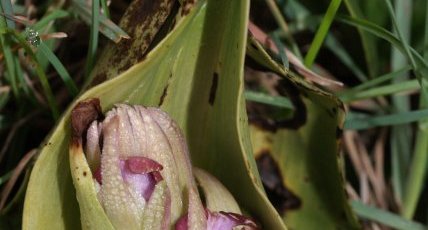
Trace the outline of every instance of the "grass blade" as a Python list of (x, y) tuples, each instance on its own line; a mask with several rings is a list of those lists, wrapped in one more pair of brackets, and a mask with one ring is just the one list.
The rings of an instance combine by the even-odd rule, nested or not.
[[(392, 21), (400, 42), (401, 42), (404, 49), (406, 55), (415, 71), (417, 71), (418, 67), (416, 62), (410, 50), (407, 40), (405, 36), (400, 29), (400, 27), (395, 16), (393, 7), (390, 1), (391, 0), (384, 0), (390, 13)], [(406, 15), (406, 17), (410, 17), (412, 16)], [(410, 1), (412, 0), (408, 0), (406, 1)]]
[(385, 115), (372, 117), (365, 117), (351, 118), (346, 120), (345, 125), (345, 129), (357, 130), (361, 130), (381, 126), (387, 126), (403, 124), (407, 124), (407, 123), (419, 121), (427, 117), (428, 117), (428, 108), (423, 110), (418, 110), (414, 111), (397, 113), (389, 115)]
[[(313, 32), (315, 31), (321, 21), (321, 18), (310, 15), (309, 10), (305, 6), (298, 2), (294, 0), (290, 0), (285, 8), (286, 14), (288, 16), (295, 21), (292, 25), (290, 22), (290, 30), (294, 32), (300, 31), (302, 29), (309, 29)], [(339, 41), (335, 37), (332, 33), (329, 32), (326, 37), (325, 42), (325, 46), (332, 52), (341, 60), (343, 64), (347, 66), (357, 78), (361, 81), (366, 81), (367, 79), (366, 74), (360, 69), (351, 56)]]
[[(379, 72), (379, 56), (377, 51), (377, 47), (375, 39), (366, 31), (361, 28), (357, 28), (360, 34), (364, 51), (365, 58), (368, 71), (371, 78), (377, 76)], [(359, 6), (359, 0), (345, 0), (345, 4), (351, 16), (355, 18), (365, 18)]]
[(399, 216), (386, 211), (369, 206), (357, 201), (351, 201), (351, 205), (356, 214), (361, 217), (367, 219), (372, 220), (393, 228), (398, 229), (404, 229), (409, 230), (407, 229), (418, 230), (426, 230), (428, 226), (425, 226), (419, 223), (407, 220)]
[(10, 83), (13, 92), (15, 96), (19, 95), (16, 78), (14, 60), (15, 59), (10, 48), (9, 43), (6, 38), (2, 36), (1, 38), (0, 36), (0, 46), (2, 49), (2, 53), (4, 57), (6, 66), (6, 69), (8, 74), (6, 79), (8, 79)]
[(304, 63), (307, 67), (311, 67), (326, 36), (329, 30), (331, 24), (342, 1), (343, 0), (332, 0), (317, 32), (308, 52), (305, 57)]
[(18, 95), (20, 94), (19, 89), (22, 89), (27, 96), (31, 95), (30, 94), (30, 90), (28, 84), (25, 82), (24, 75), (20, 62), (19, 57), (15, 56), (14, 57), (15, 64), (14, 62), (15, 70), (15, 72), (18, 79)]
[(271, 37), (276, 46), (278, 47), (279, 55), (281, 59), (282, 63), (287, 70), (289, 67), (289, 62), (288, 58), (286, 54), (285, 47), (280, 40), (278, 34), (274, 32)]
[[(404, 218), (411, 219), (415, 213), (418, 202), (423, 189), (426, 182), (426, 173), (428, 162), (428, 153), (427, 155), (428, 147), (428, 122), (425, 118), (424, 120), (420, 121), (418, 125), (417, 130), (415, 146), (412, 160), (410, 164), (409, 171), (405, 188), (403, 200), (401, 213)], [(424, 42), (425, 48), (428, 44), (428, 14), (425, 14), (425, 35)], [(424, 97), (420, 97), (420, 109), (425, 109), (428, 107), (426, 99)], [(428, 51), (425, 50), (424, 55), (425, 60), (428, 60)], [(425, 12), (428, 13), (428, 4), (426, 4)]]
[[(390, 143), (391, 150), (392, 182), (396, 199), (401, 202), (403, 198), (403, 193), (407, 173), (410, 161), (410, 155), (412, 146), (412, 131), (410, 125), (401, 125), (392, 127), (391, 136), (392, 141)], [(415, 60), (410, 52), (408, 43), (410, 39), (410, 21), (412, 13), (409, 9), (405, 12), (412, 4), (412, 0), (395, 0), (395, 13), (390, 0), (385, 0), (388, 10), (395, 32), (398, 36), (399, 40), (404, 48), (406, 54), (402, 54), (397, 48), (392, 47), (391, 66), (393, 71), (407, 65), (409, 59), (412, 68), (416, 73), (417, 67)], [(392, 95), (392, 104), (396, 112), (405, 112), (410, 110), (410, 104), (409, 97), (405, 96)], [(409, 77), (405, 76), (404, 78), (397, 78), (393, 80), (394, 84), (404, 81)], [(418, 80), (422, 77), (418, 75)]]
[(107, 0), (101, 0), (101, 5), (103, 12), (103, 14), (107, 17), (105, 18), (110, 18), (110, 14), (109, 9), (107, 5)]
[[(14, 15), (14, 14), (11, 1), (9, 0), (3, 0), (0, 2), (2, 10), (5, 15)], [(7, 27), (12, 28), (10, 29), (15, 29), (16, 27), (15, 22), (9, 18), (5, 18), (6, 20)]]
[(411, 67), (407, 66), (399, 70), (392, 72), (386, 74), (378, 77), (376, 77), (357, 86), (348, 90), (340, 92), (339, 95), (344, 96), (348, 94), (351, 94), (360, 91), (365, 90), (383, 83), (391, 80), (397, 77), (403, 76), (407, 71), (411, 70)]
[(0, 185), (1, 185), (7, 181), (9, 180), (12, 175), (13, 171), (10, 171), (0, 177)]
[(408, 219), (412, 219), (417, 207), (419, 199), (423, 189), (424, 185), (426, 185), (425, 180), (426, 169), (428, 162), (428, 156), (427, 152), (428, 148), (428, 138), (427, 121), (420, 121), (418, 128), (418, 132), (416, 138), (415, 147), (413, 156), (412, 160), (410, 164), (409, 171), (406, 181), (402, 205), (402, 209), (401, 213), (403, 217)]
[[(351, 18), (346, 16), (342, 16), (338, 18), (342, 22), (355, 27), (360, 28), (372, 34), (389, 42), (397, 48), (404, 54), (406, 53), (405, 49), (401, 41), (394, 35), (390, 32), (383, 28), (377, 25), (366, 20), (355, 18)], [(428, 66), (428, 62), (424, 60), (422, 56), (415, 50), (411, 47), (409, 47), (410, 52), (414, 55), (416, 61), (421, 64), (422, 67), (427, 68)]]
[(33, 25), (32, 26), (33, 29), (37, 31), (39, 31), (41, 30), (47, 25), (53, 21), (60, 18), (64, 18), (69, 16), (70, 14), (69, 12), (61, 10), (55, 9), (57, 10), (53, 10), (52, 12), (45, 16), (40, 20)]
[(246, 90), (245, 93), (245, 97), (247, 100), (261, 103), (279, 107), (286, 108), (292, 110), (294, 109), (294, 107), (290, 100), (288, 98), (280, 96), (272, 96), (264, 93)]
[(38, 77), (47, 100), (49, 107), (51, 110), (53, 118), (56, 120), (59, 118), (59, 110), (56, 102), (53, 95), (52, 91), (45, 73), (37, 59), (36, 55), (35, 54), (30, 46), (27, 42), (19, 33), (14, 30), (6, 28), (3, 32), (11, 35), (16, 39), (17, 39), (20, 44), (25, 50), (26, 52), (35, 63), (35, 67), (36, 73)]
[(38, 51), (40, 51), (49, 61), (56, 70), (64, 82), (66, 87), (72, 96), (76, 96), (78, 93), (78, 89), (74, 82), (71, 78), (68, 72), (65, 68), (61, 62), (53, 52), (52, 52), (42, 41), (38, 47)]
[[(108, 38), (116, 43), (117, 43), (122, 39), (130, 39), (129, 35), (118, 26), (102, 14), (98, 15), (100, 25), (99, 29), (101, 33), (105, 35)], [(90, 26), (92, 22), (92, 15), (91, 11), (87, 5), (83, 2), (75, 0), (76, 1), (72, 1), (73, 10), (76, 14), (80, 16), (82, 20), (86, 22)]]
[(89, 46), (88, 51), (85, 69), (85, 76), (89, 76), (90, 72), (92, 71), (96, 56), (96, 52), (98, 47), (99, 23), (100, 0), (93, 0), (92, 3), (92, 12), (90, 34)]
[[(1, 36), (0, 37), (0, 45), (2, 49), (2, 53), (4, 57), (6, 66), (7, 74), (8, 72), (7, 78), (9, 81), (13, 92), (15, 96), (19, 97), (19, 93), (17, 85), (17, 78), (15, 70), (15, 61), (16, 57), (13, 54), (11, 49), (9, 40), (7, 37)], [(10, 23), (11, 20), (4, 16), (0, 16), (0, 29), (6, 29), (10, 26), (15, 26)], [(1, 1), (0, 8), (0, 12), (4, 13), (6, 15), (10, 15), (14, 12), (11, 12), (9, 8), (5, 8), (3, 5), (7, 6), (9, 5), (8, 1)]]
[(419, 82), (416, 80), (408, 80), (408, 81), (400, 83), (392, 84), (385, 86), (375, 87), (377, 88), (371, 88), (363, 91), (351, 92), (346, 94), (340, 95), (339, 96), (340, 99), (345, 102), (350, 102), (365, 99), (381, 96), (393, 94), (411, 90), (416, 90), (420, 88)]
[(293, 38), (291, 33), (285, 20), (282, 15), (282, 14), (274, 0), (267, 0), (266, 2), (272, 13), (279, 27), (284, 33), (286, 39), (291, 47), (294, 54), (302, 60), (302, 56), (297, 44)]
[(328, 49), (338, 57), (345, 66), (349, 68), (352, 72), (359, 80), (363, 82), (367, 81), (367, 78), (365, 73), (359, 68), (357, 64), (343, 46), (335, 37), (332, 33), (328, 33), (325, 40), (325, 44)]

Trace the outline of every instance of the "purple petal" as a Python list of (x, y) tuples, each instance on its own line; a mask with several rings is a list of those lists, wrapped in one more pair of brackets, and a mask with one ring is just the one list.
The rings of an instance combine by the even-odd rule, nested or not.
[(175, 226), (175, 230), (188, 230), (188, 216), (187, 214), (183, 216), (176, 222)]
[(101, 167), (98, 168), (98, 170), (97, 168), (93, 174), (93, 176), (100, 185), (102, 185), (102, 180)]
[(208, 218), (207, 225), (207, 230), (232, 230), (233, 227), (237, 227), (238, 226), (242, 227), (242, 229), (250, 230), (254, 230), (258, 229), (258, 228), (254, 221), (242, 215), (234, 213), (224, 212), (213, 212), (207, 211)]
[[(255, 222), (251, 219), (242, 215), (234, 213), (226, 212), (220, 211), (222, 212), (211, 212), (208, 210), (206, 210), (207, 221), (207, 225), (206, 230), (231, 230), (235, 227), (242, 227), (243, 230), (257, 230), (259, 229)], [(188, 221), (188, 214), (186, 214), (177, 221), (175, 225), (175, 230), (189, 230)]]
[(162, 168), (162, 165), (150, 159), (143, 157), (131, 157), (124, 160), (120, 160), (120, 167), (123, 179), (127, 185), (139, 194), (144, 197), (147, 202), (154, 190), (155, 186), (162, 178), (159, 172)]
[(150, 159), (145, 157), (130, 157), (126, 159), (126, 163), (129, 169), (132, 173), (139, 174), (144, 174), (156, 171), (159, 171), (163, 169), (162, 165), (153, 160)]

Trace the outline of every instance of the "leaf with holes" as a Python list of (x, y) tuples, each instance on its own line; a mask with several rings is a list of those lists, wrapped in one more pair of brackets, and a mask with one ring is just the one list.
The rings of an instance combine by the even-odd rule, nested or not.
[(268, 196), (283, 218), (288, 227), (292, 229), (317, 229), (321, 227), (325, 229), (359, 229), (358, 224), (346, 198), (343, 177), (340, 165), (339, 145), (345, 114), (343, 104), (333, 95), (310, 84), (272, 60), (257, 41), (250, 36), (248, 48), (251, 59), (265, 68), (282, 76), (276, 87), (277, 92), (282, 96), (287, 96), (292, 101), (295, 111), (290, 119), (279, 119), (270, 117), (254, 116), (259, 118), (250, 121), (254, 153), (263, 183)]

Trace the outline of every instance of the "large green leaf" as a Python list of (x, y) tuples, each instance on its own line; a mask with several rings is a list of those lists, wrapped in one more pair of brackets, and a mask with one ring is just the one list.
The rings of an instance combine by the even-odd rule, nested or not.
[[(107, 111), (116, 103), (142, 104), (148, 106), (159, 106), (170, 114), (184, 130), (194, 164), (214, 174), (230, 190), (240, 205), (262, 224), (264, 229), (285, 229), (283, 222), (266, 197), (256, 170), (256, 165), (252, 155), (243, 96), (243, 67), (246, 39), (246, 27), (248, 19), (249, 1), (238, 1), (218, 0), (216, 1), (200, 1), (169, 35), (140, 62), (119, 76), (96, 86), (79, 97), (77, 101), (95, 97), (100, 98), (102, 108)], [(31, 176), (25, 202), (23, 224), (23, 229), (77, 229), (80, 224), (78, 209), (74, 189), (71, 181), (68, 157), (68, 145), (70, 137), (70, 110), (77, 102), (73, 102), (42, 149)]]
[(256, 41), (250, 38), (249, 55), (259, 64), (283, 76), (276, 89), (281, 96), (288, 96), (293, 103), (295, 111), (291, 119), (280, 119), (272, 117), (251, 116), (259, 118), (251, 121), (253, 145), (262, 180), (269, 197), (279, 211), (288, 227), (292, 229), (358, 229), (359, 227), (355, 217), (347, 201), (344, 186), (344, 181), (340, 165), (339, 145), (345, 114), (342, 102), (331, 94), (305, 82), (301, 77), (295, 75), (273, 61)]

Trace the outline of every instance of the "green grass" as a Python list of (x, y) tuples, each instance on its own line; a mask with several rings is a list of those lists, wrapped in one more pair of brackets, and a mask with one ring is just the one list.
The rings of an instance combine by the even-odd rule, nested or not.
[(40, 31), (49, 24), (58, 19), (62, 19), (70, 16), (70, 13), (66, 11), (58, 9), (57, 9), (55, 10), (54, 10), (42, 18), (33, 25), (32, 26), (33, 29), (37, 31)]
[(8, 181), (11, 177), (13, 172), (11, 171), (8, 172), (0, 177), (0, 185), (1, 185)]
[(6, 29), (2, 32), (5, 34), (8, 34), (15, 38), (19, 43), (25, 50), (28, 56), (29, 55), (30, 56), (32, 61), (35, 65), (35, 70), (41, 84), (48, 103), (50, 109), (52, 114), (52, 117), (56, 120), (58, 119), (60, 114), (58, 106), (49, 83), (45, 72), (38, 61), (36, 56), (32, 49), (23, 36), (14, 30), (10, 29)]
[[(358, 28), (358, 32), (360, 33), (362, 46), (364, 51), (364, 55), (368, 72), (368, 76), (371, 78), (378, 76), (380, 68), (380, 61), (379, 63), (380, 58), (378, 52), (378, 45), (376, 39), (370, 34), (362, 28)], [(344, 0), (346, 7), (349, 12), (350, 16), (353, 18), (365, 19), (365, 16), (362, 11), (360, 6), (362, 2), (359, 0)], [(380, 11), (376, 11), (378, 15)]]
[(70, 75), (59, 59), (56, 56), (42, 41), (38, 47), (38, 51), (42, 53), (49, 61), (56, 70), (62, 79), (65, 84), (65, 85), (72, 96), (76, 96), (78, 93), (78, 89), (76, 85), (72, 79), (71, 79)]
[[(381, 38), (385, 40), (398, 49), (404, 54), (406, 54), (406, 49), (403, 45), (399, 38), (398, 38), (393, 34), (387, 30), (373, 23), (363, 19), (357, 18), (353, 18), (345, 16), (341, 16), (343, 17), (338, 17), (339, 21), (343, 22), (349, 25), (354, 26), (368, 32), (376, 37)], [(413, 47), (407, 47), (414, 58), (416, 63), (418, 63), (425, 68), (428, 67), (428, 63), (424, 59)]]
[[(301, 32), (308, 28), (311, 32), (315, 32), (322, 20), (322, 17), (314, 16), (310, 15), (310, 11), (306, 7), (300, 3), (292, 0), (284, 7), (284, 11), (294, 21), (289, 23), (291, 32), (296, 33)], [(325, 39), (325, 47), (326, 47), (339, 58), (342, 63), (351, 70), (354, 75), (361, 81), (367, 81), (367, 76), (363, 71), (357, 64), (354, 59), (345, 48), (343, 45), (335, 36), (330, 30)], [(280, 30), (276, 30), (280, 32)]]
[[(98, 17), (98, 21), (100, 25), (98, 29), (101, 33), (109, 39), (115, 42), (116, 43), (120, 41), (122, 39), (129, 39), (129, 35), (124, 31), (117, 25), (110, 20), (103, 14), (99, 14)], [(88, 6), (83, 2), (76, 0), (71, 2), (72, 6), (71, 8), (72, 12), (79, 16), (79, 18), (83, 20), (87, 25), (92, 26), (92, 12)]]
[(244, 94), (246, 99), (249, 101), (252, 101), (261, 103), (282, 108), (286, 108), (292, 110), (294, 109), (294, 107), (290, 100), (288, 98), (280, 96), (272, 96), (264, 93), (246, 90)]
[(352, 88), (339, 93), (340, 97), (345, 97), (345, 95), (351, 95), (355, 93), (360, 91), (369, 89), (373, 87), (375, 87), (383, 83), (387, 83), (392, 80), (392, 79), (401, 77), (408, 72), (411, 68), (412, 67), (404, 67), (400, 69), (393, 72), (388, 73), (381, 76), (376, 77), (370, 80), (365, 81), (362, 83)]
[[(425, 110), (420, 110), (405, 112), (396, 113), (388, 115), (376, 116), (373, 117), (367, 116), (355, 118), (348, 118), (345, 123), (345, 129), (356, 130), (370, 129), (371, 128), (381, 126), (389, 126), (402, 124), (406, 124), (411, 122), (415, 122), (428, 118), (428, 109), (423, 109)], [(348, 117), (352, 117), (351, 113)], [(411, 182), (414, 183), (414, 181)]]
[(101, 0), (101, 4), (103, 12), (106, 17), (106, 18), (110, 18), (110, 13), (109, 9), (107, 5), (107, 0)]
[(410, 80), (400, 83), (389, 84), (384, 86), (373, 87), (363, 90), (361, 90), (353, 92), (348, 92), (345, 94), (339, 95), (340, 99), (345, 102), (349, 102), (366, 99), (382, 96), (390, 95), (404, 92), (413, 90), (416, 91), (420, 89), (420, 85), (418, 81), (416, 80)]
[(370, 206), (368, 206), (360, 202), (353, 201), (351, 204), (355, 212), (361, 217), (365, 219), (372, 220), (376, 222), (381, 223), (387, 226), (391, 227), (395, 229), (410, 230), (426, 230), (428, 227), (416, 222), (410, 221), (399, 216), (383, 210)]
[[(10, 47), (11, 42), (9, 38), (1, 36), (0, 39), (0, 43), (5, 61), (7, 73), (7, 75), (5, 75), (10, 83), (13, 92), (15, 97), (19, 97), (20, 93), (18, 89), (18, 77), (16, 73), (16, 69), (20, 67), (15, 66), (16, 61), (17, 57), (12, 54), (11, 45)], [(13, 29), (15, 27), (15, 23), (7, 17), (0, 16), (0, 29), (3, 30), (9, 28)], [(0, 12), (6, 15), (13, 15), (10, 4), (10, 1), (2, 1), (0, 7)]]
[(272, 13), (281, 31), (283, 32), (288, 43), (295, 55), (301, 59), (302, 55), (298, 46), (296, 42), (291, 34), (288, 26), (280, 10), (274, 0), (267, 0), (266, 2)]
[[(416, 211), (417, 206), (423, 189), (426, 184), (426, 177), (428, 161), (427, 153), (428, 149), (428, 129), (427, 131), (428, 122), (425, 118), (419, 122), (417, 130), (416, 137), (415, 146), (413, 152), (413, 157), (410, 163), (408, 175), (404, 190), (402, 211), (401, 213), (405, 218), (412, 219)], [(426, 13), (425, 24), (424, 44), (428, 46), (428, 16)], [(421, 96), (419, 106), (420, 109), (428, 109), (426, 98)], [(428, 60), (428, 51), (424, 50), (424, 56), (425, 60)], [(425, 12), (428, 13), (428, 4), (426, 4), (426, 8)]]
[(282, 42), (280, 40), (279, 35), (275, 32), (271, 35), (273, 42), (274, 40), (275, 45), (278, 47), (279, 53), (282, 63), (287, 70), (289, 67), (289, 61), (287, 56), (286, 53), (285, 49), (286, 49)]
[[(394, 47), (392, 47), (391, 61), (391, 67), (393, 71), (407, 65), (409, 62), (418, 80), (422, 79), (422, 76), (418, 70), (418, 67), (410, 51), (408, 43), (410, 42), (410, 20), (412, 13), (408, 8), (408, 5), (412, 5), (412, 0), (407, 1), (399, 0), (395, 1), (395, 10), (390, 1), (385, 0), (384, 2), (387, 7), (393, 26), (393, 30), (398, 37), (404, 49), (404, 55)], [(409, 125), (400, 125), (392, 127), (390, 139), (395, 140), (390, 143), (391, 151), (392, 179), (392, 183), (395, 191), (396, 197), (400, 202), (402, 201), (405, 188), (406, 175), (408, 170), (411, 156), (412, 141), (411, 128)], [(398, 113), (408, 112), (410, 109), (410, 98), (407, 96), (402, 96), (392, 95), (392, 105), (394, 110)], [(399, 83), (407, 79), (406, 74), (404, 79), (394, 79), (392, 82)], [(423, 89), (423, 85), (421, 81), (421, 85)]]
[(98, 45), (99, 26), (100, 4), (100, 0), (95, 0), (93, 1), (92, 2), (92, 13), (91, 22), (90, 35), (88, 53), (86, 62), (85, 73), (86, 77), (89, 77), (89, 75), (93, 68), (95, 61)]
[(332, 23), (334, 19), (338, 9), (340, 7), (342, 0), (331, 0), (330, 4), (317, 32), (307, 54), (306, 55), (304, 60), (304, 64), (308, 67), (311, 67), (322, 45)]

